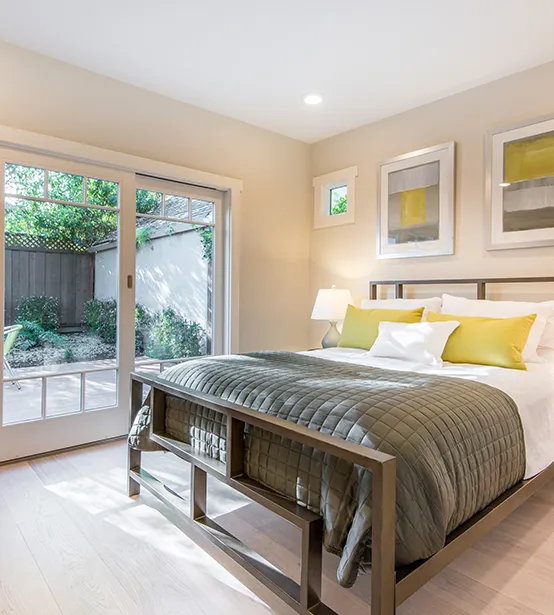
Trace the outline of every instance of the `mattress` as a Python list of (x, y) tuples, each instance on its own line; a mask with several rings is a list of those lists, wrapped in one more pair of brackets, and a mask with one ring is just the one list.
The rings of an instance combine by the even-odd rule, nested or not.
[[(318, 356), (267, 351), (260, 353), (205, 358), (180, 364), (164, 372), (163, 378), (170, 382), (394, 455), (397, 462), (397, 515), (396, 564), (400, 567), (433, 554), (442, 548), (449, 533), (523, 478), (525, 468), (525, 450), (522, 423), (514, 400), (500, 389), (476, 381), (357, 364), (355, 352), (348, 357), (339, 351), (330, 354), (347, 360), (342, 362)], [(255, 427), (248, 427), (245, 439), (245, 474), (286, 497), (323, 515), (325, 526), (324, 547), (342, 557), (337, 572), (341, 585), (352, 585), (359, 569), (371, 561), (371, 472)], [(198, 405), (169, 395), (166, 399), (165, 431), (203, 453), (225, 462), (226, 448), (225, 416)], [(148, 422), (149, 408), (144, 408), (137, 418), (129, 441), (140, 448), (140, 437)]]
[(445, 364), (441, 367), (433, 367), (400, 360), (370, 357), (365, 349), (333, 348), (312, 351), (302, 353), (330, 360), (394, 370), (438, 375), (473, 380), (487, 384), (503, 391), (513, 399), (517, 406), (523, 426), (526, 454), (525, 478), (529, 479), (554, 463), (554, 359), (546, 364), (529, 363), (527, 371), (508, 369), (488, 366), (461, 364)]

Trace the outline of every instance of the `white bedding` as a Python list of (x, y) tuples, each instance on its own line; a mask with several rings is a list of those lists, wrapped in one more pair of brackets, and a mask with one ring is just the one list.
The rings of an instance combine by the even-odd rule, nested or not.
[(441, 367), (434, 367), (400, 360), (371, 357), (365, 349), (333, 348), (311, 351), (304, 353), (326, 359), (401, 371), (411, 371), (477, 380), (500, 389), (509, 395), (517, 405), (522, 421), (526, 451), (526, 467), (525, 478), (532, 477), (554, 462), (554, 363), (541, 364), (533, 363), (528, 364), (528, 371), (515, 370), (495, 367), (461, 364), (445, 364)]

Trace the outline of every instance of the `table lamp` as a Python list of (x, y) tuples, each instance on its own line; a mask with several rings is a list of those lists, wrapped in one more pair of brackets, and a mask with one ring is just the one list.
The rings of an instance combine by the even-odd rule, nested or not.
[(339, 344), (340, 334), (336, 327), (337, 321), (344, 319), (348, 304), (352, 304), (352, 299), (350, 291), (346, 289), (338, 289), (334, 286), (329, 289), (319, 289), (311, 317), (314, 320), (326, 320), (330, 322), (330, 328), (322, 340), (322, 348), (328, 348), (335, 347)]

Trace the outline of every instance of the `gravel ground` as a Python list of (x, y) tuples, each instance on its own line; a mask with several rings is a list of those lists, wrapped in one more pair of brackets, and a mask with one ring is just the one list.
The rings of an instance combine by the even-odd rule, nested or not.
[(24, 367), (29, 367), (86, 361), (116, 358), (116, 345), (106, 343), (97, 336), (79, 333), (62, 334), (66, 343), (62, 346), (50, 346), (34, 348), (29, 350), (23, 350), (13, 347), (7, 358), (13, 368)]

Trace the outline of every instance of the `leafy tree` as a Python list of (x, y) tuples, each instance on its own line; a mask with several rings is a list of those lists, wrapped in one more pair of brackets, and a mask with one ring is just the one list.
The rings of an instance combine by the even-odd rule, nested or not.
[[(109, 233), (117, 229), (117, 213), (112, 211), (78, 207), (67, 205), (26, 200), (10, 197), (6, 203), (6, 233), (18, 233), (70, 241), (80, 247), (87, 248), (103, 238)], [(28, 196), (45, 197), (45, 170), (18, 165), (6, 165), (6, 192)], [(68, 202), (83, 203), (84, 177), (66, 173), (48, 172), (49, 198)], [(117, 208), (119, 187), (117, 183), (93, 178), (86, 178), (86, 204)], [(151, 213), (161, 204), (161, 194), (137, 189), (136, 200), (137, 213)]]
[(36, 236), (66, 240), (82, 248), (87, 248), (117, 228), (117, 216), (116, 212), (83, 208), (47, 203), (28, 201), (20, 201), (16, 207), (6, 210), (6, 233), (19, 233)]
[(331, 215), (341, 214), (347, 212), (347, 195), (343, 196), (335, 196), (331, 209)]

